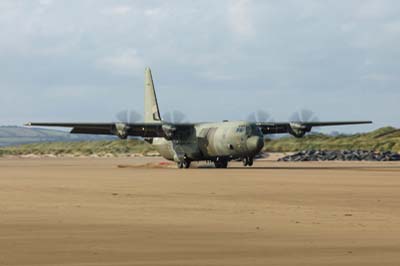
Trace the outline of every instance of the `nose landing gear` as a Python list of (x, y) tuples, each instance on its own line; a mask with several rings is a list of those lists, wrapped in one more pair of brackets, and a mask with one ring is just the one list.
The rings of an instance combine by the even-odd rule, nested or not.
[(177, 167), (181, 169), (184, 168), (186, 169), (190, 167), (191, 162), (189, 160), (185, 159), (185, 160), (177, 162)]
[(244, 157), (243, 160), (243, 165), (246, 166), (252, 166), (253, 164), (253, 157)]
[(217, 157), (214, 162), (215, 168), (227, 168), (228, 166), (228, 160), (225, 158)]
[(181, 169), (184, 168), (186, 169), (190, 167), (191, 163), (191, 160), (185, 155), (182, 159), (177, 162), (177, 167)]

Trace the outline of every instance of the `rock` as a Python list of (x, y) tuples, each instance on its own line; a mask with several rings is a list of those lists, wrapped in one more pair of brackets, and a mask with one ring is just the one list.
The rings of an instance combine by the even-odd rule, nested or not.
[(280, 158), (278, 161), (292, 162), (305, 161), (331, 161), (335, 160), (340, 161), (400, 161), (400, 154), (388, 151), (377, 153), (372, 151), (360, 150), (343, 150), (339, 151), (321, 150), (305, 150), (294, 154)]

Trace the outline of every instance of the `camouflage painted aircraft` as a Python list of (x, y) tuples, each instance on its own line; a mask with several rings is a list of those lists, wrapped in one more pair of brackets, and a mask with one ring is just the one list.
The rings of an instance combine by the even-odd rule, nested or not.
[(27, 126), (61, 127), (72, 127), (71, 133), (78, 134), (92, 134), (115, 135), (122, 139), (126, 139), (130, 136), (141, 137), (153, 145), (160, 154), (165, 158), (176, 162), (179, 168), (189, 168), (192, 161), (212, 161), (216, 168), (227, 168), (228, 162), (234, 159), (239, 159), (243, 161), (244, 166), (252, 166), (254, 157), (261, 151), (264, 145), (264, 134), (275, 134), (288, 133), (298, 138), (302, 137), (314, 127), (372, 123), (369, 121), (347, 121), (325, 122), (302, 122), (298, 121), (277, 123), (271, 122), (226, 121), (213, 123), (170, 123), (162, 120), (158, 106), (151, 70), (146, 67), (145, 74), (145, 98), (144, 123), (125, 123), (121, 122), (113, 123), (28, 123)]

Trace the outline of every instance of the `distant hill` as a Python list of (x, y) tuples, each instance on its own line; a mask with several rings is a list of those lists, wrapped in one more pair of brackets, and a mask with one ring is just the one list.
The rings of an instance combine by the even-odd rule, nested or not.
[(62, 142), (66, 141), (70, 142), (74, 141), (95, 140), (99, 140), (112, 139), (107, 136), (85, 135), (78, 135), (70, 134), (66, 131), (46, 129), (40, 128), (31, 128), (15, 126), (0, 126), (0, 146), (11, 146), (30, 143), (45, 142)]
[(41, 143), (35, 143), (16, 146), (0, 147), (0, 156), (5, 155), (64, 155), (82, 156), (97, 155), (101, 156), (110, 155), (116, 155), (144, 154), (154, 152), (153, 146), (141, 140), (135, 139), (130, 139), (128, 140), (112, 140), (90, 141), (61, 142)]
[(265, 151), (276, 152), (291, 152), (305, 150), (356, 150), (360, 149), (364, 150), (400, 152), (400, 130), (392, 127), (386, 127), (367, 133), (348, 135), (341, 135), (331, 136), (323, 134), (311, 134), (299, 139), (292, 137), (286, 137), (278, 139), (267, 140), (264, 147)]

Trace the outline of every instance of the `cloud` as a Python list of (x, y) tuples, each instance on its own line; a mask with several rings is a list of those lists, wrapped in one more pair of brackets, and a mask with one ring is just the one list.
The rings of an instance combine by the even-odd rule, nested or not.
[(383, 19), (393, 13), (393, 11), (389, 1), (382, 1), (369, 0), (365, 1), (362, 1), (355, 11), (355, 18), (360, 19)]
[(371, 74), (365, 75), (361, 78), (368, 80), (373, 81), (383, 82), (390, 81), (398, 81), (399, 79), (399, 77), (398, 76), (382, 73), (369, 73)]
[(108, 15), (119, 16), (124, 16), (128, 14), (132, 11), (132, 7), (131, 6), (123, 5), (118, 5), (120, 6), (115, 6), (103, 9), (103, 13)]
[[(18, 103), (0, 107), (4, 113), (15, 113), (22, 109), (36, 109), (39, 120), (49, 110), (42, 107), (49, 104), (38, 94), (46, 92), (57, 91), (60, 101), (64, 101), (62, 95), (74, 95), (85, 88), (116, 88), (128, 96), (140, 93), (143, 81), (142, 71), (147, 64), (151, 66), (162, 97), (168, 99), (163, 103), (193, 111), (189, 116), (207, 120), (228, 116), (236, 119), (244, 113), (240, 108), (230, 108), (219, 103), (229, 95), (230, 106), (247, 106), (250, 110), (264, 107), (266, 102), (277, 118), (287, 118), (288, 106), (295, 108), (302, 102), (311, 102), (313, 111), (339, 118), (351, 119), (345, 109), (352, 108), (352, 101), (363, 92), (363, 100), (358, 107), (368, 115), (369, 105), (376, 100), (372, 93), (379, 92), (381, 103), (376, 103), (384, 114), (386, 108), (384, 97), (388, 102), (399, 98), (400, 80), (393, 78), (398, 70), (400, 35), (400, 0), (378, 0), (321, 1), (315, 0), (260, 1), (252, 0), (191, 1), (169, 0), (134, 1), (86, 0), (75, 1), (63, 0), (38, 0), (32, 1), (0, 0), (0, 79), (2, 100), (9, 102), (6, 91), (13, 91), (17, 100), (19, 95), (33, 100), (24, 105)], [(103, 96), (93, 92), (91, 99), (96, 102), (120, 102), (120, 96), (105, 92)], [(142, 105), (142, 97), (126, 97), (127, 105)], [(79, 120), (79, 116), (75, 117), (66, 116), (59, 120)], [(199, 112), (200, 105), (205, 102), (210, 107)], [(199, 108), (191, 101), (184, 101), (189, 98), (196, 98)], [(70, 101), (61, 108), (67, 113)], [(338, 99), (339, 92), (349, 96)], [(103, 115), (96, 114), (97, 120), (103, 120)], [(341, 100), (339, 110), (334, 101)], [(161, 88), (169, 88), (167, 93)], [(80, 109), (78, 103), (73, 108)], [(390, 121), (398, 119), (394, 115)]]
[(199, 76), (208, 80), (215, 81), (231, 81), (235, 79), (236, 78), (230, 75), (225, 74), (221, 74), (216, 71), (211, 71), (213, 72), (207, 71), (205, 72), (199, 73)]
[(114, 55), (102, 57), (96, 61), (96, 66), (101, 69), (108, 71), (115, 74), (126, 75), (135, 75), (139, 70), (143, 70), (145, 66), (142, 60), (137, 54), (136, 50), (130, 49), (131, 50), (126, 50)]
[(228, 22), (230, 26), (231, 31), (241, 37), (250, 37), (255, 34), (255, 30), (252, 13), (251, 7), (252, 7), (252, 0), (237, 0), (230, 2), (228, 9)]
[(395, 20), (397, 21), (392, 21), (387, 23), (384, 25), (384, 29), (387, 33), (392, 34), (396, 34), (396, 35), (400, 33), (400, 20)]
[(144, 12), (145, 15), (148, 16), (157, 16), (161, 14), (162, 9), (160, 8), (148, 8), (150, 9), (145, 9)]
[(53, 0), (39, 0), (39, 3), (44, 6), (47, 6), (53, 4)]

